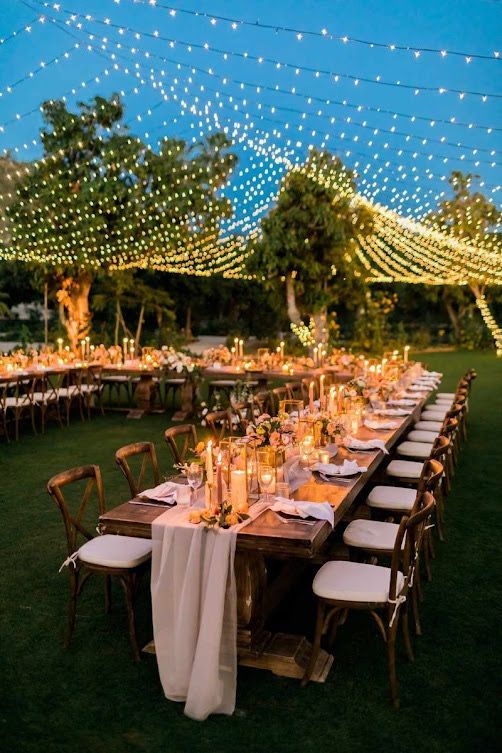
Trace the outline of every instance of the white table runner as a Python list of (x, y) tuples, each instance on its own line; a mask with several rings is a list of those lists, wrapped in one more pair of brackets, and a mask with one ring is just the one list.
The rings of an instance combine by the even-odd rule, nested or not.
[[(152, 555), (151, 588), (154, 640), (159, 673), (164, 692), (168, 699), (185, 703), (184, 714), (196, 720), (204, 720), (212, 713), (232, 714), (235, 708), (237, 667), (237, 601), (234, 568), (234, 559), (237, 534), (247, 522), (229, 529), (206, 530), (201, 524), (195, 525), (188, 522), (187, 508), (174, 508), (165, 512), (152, 524)], [(250, 510), (251, 519), (255, 518), (269, 505), (257, 502)]]

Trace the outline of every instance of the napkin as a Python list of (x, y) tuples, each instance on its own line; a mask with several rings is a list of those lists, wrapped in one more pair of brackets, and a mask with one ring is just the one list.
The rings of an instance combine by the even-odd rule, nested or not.
[(403, 406), (403, 407), (416, 405), (415, 404), (416, 400), (404, 399), (392, 399), (388, 401), (388, 404), (394, 406)]
[(295, 515), (301, 518), (305, 518), (309, 517), (328, 521), (333, 528), (334, 524), (334, 513), (332, 507), (328, 502), (320, 503), (316, 503), (304, 501), (299, 501), (277, 496), (273, 505), (270, 509), (275, 512), (282, 512), (289, 515)]
[(380, 410), (379, 408), (378, 413), (383, 416), (404, 416), (408, 415), (413, 412), (411, 408), (385, 408)]
[(398, 427), (399, 423), (392, 421), (380, 421), (369, 418), (364, 419), (364, 425), (369, 428), (375, 430), (393, 429)]
[(344, 445), (348, 448), (357, 450), (358, 449), (362, 450), (371, 449), (375, 448), (381, 450), (384, 454), (388, 454), (385, 444), (383, 440), (378, 438), (366, 440), (360, 440), (356, 438), (351, 436), (347, 436), (344, 440)]
[(173, 504), (178, 500), (178, 496), (182, 497), (185, 495), (190, 495), (190, 488), (188, 485), (176, 484), (170, 481), (167, 481), (155, 487), (145, 490), (139, 494), (140, 497), (163, 502)]
[(360, 467), (356, 461), (349, 461), (345, 459), (342, 465), (338, 465), (331, 463), (317, 463), (313, 465), (313, 469), (327, 476), (347, 476), (368, 471), (367, 467), (361, 466)]
[(311, 471), (307, 468), (300, 467), (300, 459), (299, 454), (290, 458), (284, 463), (283, 468), (284, 481), (288, 483), (291, 490), (296, 491), (301, 486), (309, 481), (311, 477)]

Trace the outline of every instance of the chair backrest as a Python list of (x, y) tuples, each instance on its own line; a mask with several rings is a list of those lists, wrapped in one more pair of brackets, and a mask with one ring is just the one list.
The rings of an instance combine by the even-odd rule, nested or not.
[(229, 410), (223, 410), (219, 411), (216, 411), (206, 414), (205, 419), (212, 436), (213, 440), (217, 443), (227, 435), (232, 433), (232, 429), (231, 414)]
[(438, 460), (442, 457), (447, 453), (450, 446), (450, 441), (448, 437), (441, 434), (435, 440), (429, 457), (433, 460)]
[[(160, 477), (155, 447), (152, 442), (140, 442), (133, 443), (118, 449), (115, 454), (115, 459), (118, 466), (124, 475), (128, 483), (132, 498), (136, 496), (147, 487), (145, 479), (149, 465), (152, 473), (154, 485), (160, 484)], [(130, 458), (141, 458), (139, 473), (135, 476), (129, 462)]]
[(279, 411), (279, 406), (281, 401), (288, 399), (288, 389), (284, 386), (282, 387), (277, 387), (272, 389), (271, 393), (273, 401), (273, 415), (277, 415)]
[(238, 403), (233, 403), (231, 407), (231, 411), (236, 418), (238, 423), (238, 428), (241, 433), (245, 434), (247, 426), (250, 420), (250, 403), (246, 402), (240, 402)]
[(273, 411), (272, 400), (269, 391), (258, 391), (253, 397), (253, 402), (258, 408), (261, 414), (266, 413), (270, 413)]
[(422, 472), (417, 489), (417, 502), (422, 495), (426, 491), (434, 495), (440, 482), (444, 469), (443, 464), (437, 460), (432, 459), (428, 459), (424, 464)]
[[(64, 522), (67, 540), (68, 554), (73, 554), (78, 548), (78, 542), (79, 534), (86, 540), (92, 539), (94, 534), (89, 531), (84, 524), (84, 516), (92, 491), (96, 488), (99, 516), (105, 512), (105, 501), (100, 468), (96, 465), (88, 465), (67, 470), (52, 477), (47, 484), (47, 490), (60, 509)], [(87, 480), (81, 500), (77, 507), (76, 514), (73, 513), (63, 491), (63, 487), (85, 480)]]
[(197, 438), (196, 427), (192, 424), (182, 424), (165, 430), (164, 437), (173, 459), (173, 465), (183, 464), (190, 449), (194, 449), (197, 444)]
[(295, 381), (297, 382), (286, 382), (284, 386), (288, 392), (287, 399), (294, 400), (304, 400), (304, 394), (301, 382)]
[(447, 438), (452, 439), (458, 427), (459, 423), (458, 419), (448, 415), (446, 417), (442, 427), (440, 437), (442, 436)]
[[(417, 504), (410, 516), (405, 516), (401, 519), (394, 545), (391, 561), (391, 569), (389, 593), (389, 601), (395, 603), (397, 597), (401, 595), (405, 596), (412, 581), (412, 570), (418, 566), (418, 558), (422, 542), (425, 526), (432, 514), (434, 506), (434, 498), (430, 492), (423, 492), (419, 499)], [(406, 578), (402, 589), (398, 592), (397, 587), (398, 581), (397, 577), (400, 570)], [(394, 608), (389, 604), (389, 619), (394, 612)]]

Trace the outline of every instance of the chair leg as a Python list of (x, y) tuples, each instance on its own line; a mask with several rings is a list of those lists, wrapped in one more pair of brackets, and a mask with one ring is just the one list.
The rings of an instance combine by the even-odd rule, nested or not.
[(69, 647), (75, 627), (76, 617), (76, 607), (78, 591), (78, 578), (79, 580), (78, 572), (74, 571), (70, 571), (69, 575), (70, 581), (70, 595), (68, 609), (68, 626), (64, 644), (67, 649)]
[[(420, 618), (418, 598), (417, 587), (415, 582), (411, 590), (411, 596), (412, 610), (415, 626), (415, 631), (416, 635), (422, 635), (422, 631)], [(417, 576), (418, 567), (415, 573), (415, 579)]]
[(108, 613), (111, 611), (112, 600), (111, 595), (111, 576), (105, 576), (104, 580), (105, 588), (105, 612)]
[(404, 644), (406, 655), (409, 661), (414, 661), (414, 655), (410, 637), (409, 624), (409, 612), (408, 599), (404, 606), (402, 616), (402, 629)]
[(128, 617), (129, 631), (129, 636), (135, 662), (140, 662), (140, 653), (137, 640), (135, 618), (134, 604), (135, 586), (135, 575), (131, 573), (120, 579), (124, 589)]
[(301, 682), (301, 686), (304, 687), (308, 684), (314, 670), (319, 654), (324, 623), (325, 609), (325, 604), (322, 600), (318, 600), (317, 616), (314, 639), (312, 647), (312, 652), (308, 664)]
[(389, 631), (387, 639), (387, 657), (389, 680), (391, 700), (395, 708), (399, 708), (400, 703), (399, 699), (396, 668), (396, 654), (395, 647), (398, 616), (397, 616), (393, 626)]

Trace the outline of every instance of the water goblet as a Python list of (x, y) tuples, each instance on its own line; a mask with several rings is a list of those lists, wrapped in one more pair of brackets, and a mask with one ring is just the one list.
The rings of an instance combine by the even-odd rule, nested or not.
[(201, 465), (197, 463), (192, 462), (188, 467), (186, 475), (188, 483), (191, 489), (190, 502), (190, 507), (193, 503), (195, 498), (195, 493), (197, 489), (201, 486), (203, 479), (203, 469)]

